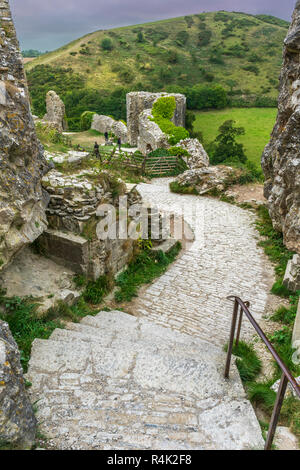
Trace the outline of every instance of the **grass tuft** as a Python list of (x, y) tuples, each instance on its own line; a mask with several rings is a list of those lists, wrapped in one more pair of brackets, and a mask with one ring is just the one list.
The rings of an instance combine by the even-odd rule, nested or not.
[[(243, 382), (249, 382), (254, 380), (259, 374), (261, 370), (262, 366), (261, 362), (252, 346), (242, 341), (240, 341), (238, 345), (234, 345), (233, 350), (233, 354), (237, 357), (236, 364)], [(228, 344), (225, 349), (227, 351)]]
[(165, 272), (169, 264), (174, 261), (181, 249), (181, 243), (178, 242), (168, 254), (166, 254), (161, 251), (155, 252), (146, 249), (138, 253), (133, 261), (129, 265), (127, 269), (117, 277), (116, 282), (118, 289), (115, 294), (115, 299), (117, 302), (130, 301), (132, 298), (137, 296), (138, 290), (141, 285), (149, 283)]

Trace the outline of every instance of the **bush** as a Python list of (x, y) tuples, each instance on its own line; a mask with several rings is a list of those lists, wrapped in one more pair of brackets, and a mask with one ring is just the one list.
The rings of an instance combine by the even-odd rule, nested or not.
[(152, 114), (154, 118), (155, 119), (159, 119), (161, 118), (170, 120), (173, 118), (175, 110), (176, 110), (176, 102), (175, 97), (162, 97), (155, 102), (152, 108)]
[(109, 38), (104, 38), (101, 42), (101, 48), (105, 51), (111, 51), (113, 48), (113, 44), (111, 39)]
[(85, 112), (81, 114), (80, 121), (80, 127), (82, 131), (90, 130), (93, 118), (93, 117), (95, 113), (90, 111), (85, 111)]
[(207, 46), (210, 42), (212, 37), (212, 31), (209, 29), (204, 29), (199, 33), (198, 38), (198, 45), (199, 47), (203, 47)]
[(169, 136), (169, 141), (170, 145), (175, 145), (181, 140), (183, 140), (189, 137), (189, 132), (182, 127), (176, 127), (171, 120), (174, 114), (176, 107), (176, 102), (175, 97), (162, 97), (157, 100), (154, 104), (152, 110), (153, 119), (155, 123), (159, 126), (162, 131)]
[(36, 129), (37, 135), (39, 139), (42, 143), (46, 143), (61, 144), (65, 143), (65, 137), (57, 130), (53, 128), (43, 124), (41, 122), (37, 122), (36, 125)]
[(176, 38), (176, 44), (181, 47), (185, 46), (189, 38), (189, 33), (186, 31), (181, 31), (177, 33)]
[(180, 157), (186, 156), (190, 156), (187, 150), (181, 147), (175, 146), (170, 148), (169, 147), (168, 154), (171, 156), (182, 156)]

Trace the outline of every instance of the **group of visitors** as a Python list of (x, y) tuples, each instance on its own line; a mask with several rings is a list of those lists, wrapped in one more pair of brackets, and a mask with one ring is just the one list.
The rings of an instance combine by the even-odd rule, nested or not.
[[(94, 153), (96, 157), (97, 158), (101, 160), (99, 161), (102, 161), (100, 153), (100, 148), (98, 142), (95, 142), (94, 149)], [(105, 132), (104, 134), (105, 140), (105, 144), (108, 145), (109, 141), (109, 136), (108, 132)], [(121, 146), (122, 144), (120, 136), (117, 141), (117, 146), (118, 144), (119, 151), (121, 151)]]

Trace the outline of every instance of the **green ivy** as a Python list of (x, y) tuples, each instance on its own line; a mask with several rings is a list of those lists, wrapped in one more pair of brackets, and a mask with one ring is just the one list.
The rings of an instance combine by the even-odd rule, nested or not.
[(174, 114), (176, 107), (176, 102), (175, 97), (171, 96), (172, 97), (163, 97), (158, 99), (154, 104), (152, 110), (153, 120), (160, 128), (163, 132), (169, 136), (169, 144), (174, 146), (182, 140), (189, 138), (189, 132), (185, 128), (175, 125), (171, 120)]

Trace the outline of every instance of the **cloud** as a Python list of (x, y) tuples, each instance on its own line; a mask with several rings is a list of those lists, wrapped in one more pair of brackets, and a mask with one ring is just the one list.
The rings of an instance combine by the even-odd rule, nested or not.
[(260, 13), (271, 14), (289, 20), (295, 4), (295, 0), (252, 0), (201, 0), (154, 0), (148, 1), (142, 0), (87, 0), (83, 2), (79, 0), (53, 0), (46, 2), (39, 0), (10, 0), (18, 34), (23, 49), (33, 48), (43, 50), (56, 48), (87, 33), (100, 29), (129, 25), (207, 11), (227, 10), (232, 11), (241, 11), (256, 14)]

